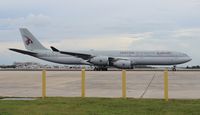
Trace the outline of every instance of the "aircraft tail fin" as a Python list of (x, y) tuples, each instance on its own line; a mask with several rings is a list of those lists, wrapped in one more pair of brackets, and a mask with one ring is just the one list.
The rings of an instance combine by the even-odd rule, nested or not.
[(31, 33), (30, 31), (29, 33), (29, 30), (25, 28), (20, 28), (20, 32), (24, 43), (26, 49), (31, 51), (38, 50), (48, 50), (34, 37)]

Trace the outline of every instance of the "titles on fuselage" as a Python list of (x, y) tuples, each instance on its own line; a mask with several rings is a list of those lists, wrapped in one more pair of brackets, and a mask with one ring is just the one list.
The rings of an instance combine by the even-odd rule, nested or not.
[(121, 51), (120, 54), (145, 54), (143, 55), (148, 54), (171, 54), (171, 52), (160, 52), (162, 51), (158, 52), (141, 52), (127, 51)]

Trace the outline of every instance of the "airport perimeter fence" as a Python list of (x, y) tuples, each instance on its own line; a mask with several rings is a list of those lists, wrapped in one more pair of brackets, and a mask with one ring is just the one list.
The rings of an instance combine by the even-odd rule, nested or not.
[[(122, 87), (121, 88), (122, 94), (121, 92), (121, 97), (125, 99), (127, 98), (127, 87), (126, 83), (127, 85), (126, 78), (126, 70), (122, 70), (121, 81), (122, 84), (121, 85)], [(85, 86), (86, 82), (86, 78), (85, 80), (86, 74), (85, 69), (82, 69), (81, 72), (81, 96), (83, 99), (86, 95), (86, 86), (85, 88), (86, 84)], [(169, 98), (168, 93), (168, 69), (165, 69), (164, 74), (164, 79), (163, 77), (164, 83), (164, 92), (163, 90), (164, 94), (163, 92), (164, 96), (164, 100), (167, 101), (168, 101), (168, 96)], [(46, 70), (43, 70), (42, 73), (42, 98), (44, 99), (46, 96)]]
[[(73, 74), (68, 71), (68, 76), (72, 76), (68, 78), (67, 79), (67, 80), (71, 80), (66, 82), (66, 73), (59, 72), (55, 72), (43, 70), (42, 73), (42, 77), (40, 72), (36, 74), (35, 72), (33, 73), (29, 73), (27, 72), (24, 76), (24, 72), (22, 72), (18, 71), (18, 74), (24, 77), (18, 78), (17, 74), (16, 76), (12, 74), (13, 75), (10, 75), (14, 77), (16, 81), (12, 83), (12, 81), (7, 80), (7, 81), (3, 83), (1, 90), (5, 91), (7, 90), (6, 94), (10, 94), (10, 95), (18, 93), (18, 95), (14, 95), (15, 97), (22, 96), (25, 94), (25, 97), (29, 97), (40, 96), (44, 99), (48, 96), (66, 96), (71, 92), (73, 92), (72, 96), (75, 97), (78, 95), (83, 98), (88, 96), (88, 92), (94, 92), (93, 94), (88, 97), (95, 97), (100, 94), (98, 88), (102, 87), (103, 90), (109, 87), (106, 92), (102, 94), (110, 93), (108, 94), (113, 93), (113, 95), (121, 95), (120, 97), (125, 99), (128, 97), (127, 94), (130, 91), (127, 91), (127, 85), (128, 83), (130, 87), (130, 82), (129, 80), (127, 84), (127, 74), (126, 70), (122, 70), (120, 75), (119, 77), (119, 73), (113, 72), (115, 73), (109, 74), (110, 78), (104, 79), (106, 77), (99, 78), (99, 76), (97, 76), (101, 83), (96, 83), (98, 82), (95, 77), (88, 76), (92, 74), (91, 72), (86, 74), (85, 68), (80, 71), (75, 73), (77, 74)], [(167, 102), (168, 100), (168, 70), (166, 69), (162, 75), (163, 83), (163, 97)], [(122, 91), (115, 93), (111, 92), (117, 90), (115, 89), (119, 89)], [(61, 73), (62, 77), (58, 77), (57, 73)], [(104, 73), (102, 72), (95, 72), (95, 74), (101, 75), (98, 73)], [(135, 78), (140, 79), (138, 77), (132, 78), (131, 79), (132, 82)], [(132, 92), (136, 91), (137, 90), (131, 88)], [(106, 86), (106, 84), (112, 84), (112, 86)], [(90, 83), (87, 81), (89, 81), (88, 77), (90, 77)], [(47, 74), (51, 72), (51, 76)], [(131, 85), (137, 83), (136, 81), (135, 83), (131, 83)], [(107, 82), (103, 85), (102, 82)], [(72, 77), (77, 76), (76, 79)], [(72, 91), (76, 90), (76, 92), (75, 93)], [(140, 97), (143, 98), (144, 94)], [(29, 80), (33, 80), (35, 82), (33, 82)], [(68, 94), (66, 95), (67, 90)], [(24, 79), (28, 79), (28, 81), (26, 80)], [(150, 80), (149, 77), (148, 80)], [(34, 77), (37, 76), (39, 77)], [(93, 89), (95, 90), (90, 90)]]

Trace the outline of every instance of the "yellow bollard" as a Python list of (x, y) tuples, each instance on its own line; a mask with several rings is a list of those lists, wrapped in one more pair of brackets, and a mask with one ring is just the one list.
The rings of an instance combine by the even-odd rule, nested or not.
[(81, 74), (82, 78), (82, 82), (81, 89), (82, 90), (81, 95), (82, 98), (85, 97), (85, 69), (82, 69), (82, 76)]
[(82, 69), (85, 69), (86, 68), (84, 64), (82, 67)]
[(122, 70), (122, 97), (125, 98), (126, 98), (126, 70)]
[(167, 68), (164, 72), (164, 97), (165, 101), (168, 101), (168, 70)]
[(44, 99), (46, 96), (46, 70), (43, 70), (42, 73), (42, 98)]

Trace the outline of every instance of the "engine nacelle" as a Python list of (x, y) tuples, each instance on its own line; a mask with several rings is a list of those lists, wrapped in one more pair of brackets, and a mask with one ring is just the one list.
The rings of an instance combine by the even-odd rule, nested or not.
[(115, 61), (113, 64), (113, 66), (121, 69), (132, 69), (133, 68), (132, 64), (130, 60), (117, 60), (119, 61)]
[(109, 65), (109, 58), (105, 56), (99, 56), (91, 58), (89, 62), (95, 65), (105, 66)]

